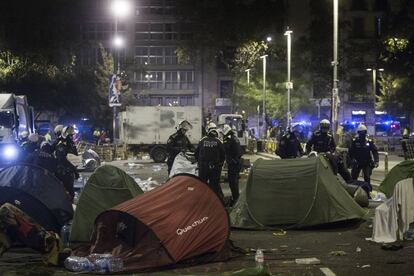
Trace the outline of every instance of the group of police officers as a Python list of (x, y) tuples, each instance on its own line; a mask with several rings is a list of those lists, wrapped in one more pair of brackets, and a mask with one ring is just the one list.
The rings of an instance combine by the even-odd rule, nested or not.
[[(219, 182), (224, 161), (226, 161), (228, 169), (228, 179), (232, 197), (229, 205), (235, 204), (239, 196), (239, 188), (238, 181), (241, 168), (241, 162), (242, 150), (236, 134), (230, 125), (225, 124), (222, 130), (223, 138), (219, 139), (219, 131), (214, 123), (209, 123), (206, 129), (207, 133), (199, 142), (196, 149), (192, 146), (186, 134), (192, 127), (188, 121), (183, 121), (179, 125), (176, 133), (170, 136), (167, 143), (168, 158), (167, 162), (169, 175), (175, 158), (180, 152), (191, 151), (195, 151), (195, 156), (198, 163), (199, 177), (210, 186), (215, 193), (224, 201), (224, 197)], [(316, 153), (324, 155), (329, 161), (335, 174), (339, 173), (347, 183), (356, 183), (359, 175), (362, 171), (368, 190), (372, 190), (370, 183), (370, 178), (373, 168), (378, 167), (379, 161), (378, 151), (373, 141), (367, 135), (367, 129), (365, 125), (361, 124), (358, 126), (357, 135), (353, 140), (348, 150), (348, 157), (352, 162), (351, 175), (345, 167), (341, 156), (336, 153), (336, 144), (333, 136), (330, 131), (330, 122), (325, 119), (320, 122), (318, 130), (314, 132), (307, 143), (304, 151), (300, 142), (295, 132), (288, 130), (280, 139), (278, 148), (275, 153), (283, 159), (292, 158), (299, 158), (303, 156), (308, 156)]]
[(196, 148), (192, 146), (186, 134), (192, 127), (188, 121), (184, 121), (179, 124), (177, 131), (169, 137), (167, 144), (168, 158), (167, 162), (169, 175), (175, 158), (181, 151), (194, 151), (198, 166), (198, 174), (201, 180), (208, 184), (220, 199), (224, 201), (224, 196), (219, 182), (224, 161), (226, 161), (228, 169), (228, 180), (232, 195), (231, 201), (227, 203), (232, 206), (237, 200), (239, 196), (239, 175), (241, 168), (241, 162), (242, 150), (238, 139), (235, 132), (232, 127), (226, 124), (222, 129), (223, 139), (219, 139), (219, 131), (214, 123), (209, 123), (206, 128), (206, 134), (199, 142)]
[(65, 189), (73, 200), (74, 194), (74, 189), (73, 185), (75, 179), (79, 178), (79, 175), (74, 165), (66, 158), (69, 153), (76, 155), (78, 155), (76, 147), (73, 141), (74, 129), (72, 126), (57, 125), (54, 130), (55, 136), (56, 137), (53, 142), (49, 133), (44, 138), (35, 133), (29, 135), (27, 131), (23, 131), (20, 136), (19, 143), (21, 150), (19, 156), (19, 162), (33, 164), (43, 168), (54, 174), (63, 184)]

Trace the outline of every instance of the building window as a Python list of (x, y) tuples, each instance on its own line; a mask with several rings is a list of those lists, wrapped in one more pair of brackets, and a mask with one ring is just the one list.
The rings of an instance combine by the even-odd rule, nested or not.
[(180, 83), (181, 89), (193, 89), (194, 77), (194, 72), (192, 71), (181, 71), (180, 74)]
[(165, 88), (168, 89), (179, 89), (179, 83), (178, 72), (174, 71), (169, 71), (165, 72)]
[(149, 105), (154, 106), (162, 105), (163, 98), (158, 96), (150, 96), (149, 101)]
[(163, 60), (163, 48), (161, 47), (150, 47), (149, 50), (149, 64), (156, 65), (161, 65), (164, 63)]
[(223, 98), (231, 98), (233, 93), (233, 81), (229, 80), (220, 80), (220, 97)]
[(180, 105), (183, 106), (193, 106), (194, 104), (194, 97), (192, 96), (181, 96), (180, 99)]
[(375, 0), (374, 10), (377, 11), (384, 11), (388, 10), (388, 1), (386, 0)]
[(136, 64), (147, 65), (148, 63), (148, 47), (136, 47), (135, 50), (135, 62)]
[[(91, 23), (86, 23), (83, 27), (83, 33), (82, 35), (84, 39), (89, 40), (108, 40), (112, 38), (115, 34), (115, 26), (113, 23), (103, 22), (89, 22)], [(126, 25), (121, 23), (117, 24), (117, 31), (120, 33), (124, 33), (126, 30)]]
[(364, 0), (352, 0), (351, 9), (351, 10), (356, 11), (363, 11), (367, 10), (367, 8), (366, 1)]
[(352, 33), (354, 38), (364, 38), (365, 36), (365, 23), (364, 18), (360, 17), (353, 19), (352, 29)]
[(166, 47), (165, 50), (165, 63), (163, 64), (170, 65), (174, 65), (178, 64), (178, 60), (177, 53), (176, 54), (177, 48), (175, 47)]
[(165, 105), (170, 106), (178, 106), (180, 104), (179, 99), (177, 96), (172, 96), (174, 97), (165, 97)]
[(135, 33), (136, 31), (135, 38), (137, 40), (177, 40), (178, 34), (177, 27), (177, 23), (137, 23), (135, 27)]

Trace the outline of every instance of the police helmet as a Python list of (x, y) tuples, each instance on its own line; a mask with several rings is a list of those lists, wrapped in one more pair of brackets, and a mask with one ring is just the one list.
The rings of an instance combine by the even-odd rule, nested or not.
[(29, 134), (29, 132), (27, 131), (22, 131), (20, 135), (22, 139), (23, 138), (28, 138)]
[(229, 126), (231, 125), (226, 124), (223, 126), (223, 130), (222, 131), (225, 136), (229, 134), (233, 131), (232, 127)]
[(39, 141), (39, 135), (35, 133), (33, 133), (28, 136), (28, 140), (31, 142), (36, 143)]
[(56, 125), (54, 129), (54, 133), (57, 135), (60, 135), (61, 134), (64, 127), (63, 125)]
[(357, 129), (358, 134), (359, 133), (361, 133), (365, 132), (366, 133), (367, 132), (367, 128), (364, 124), (360, 124)]
[(208, 124), (206, 128), (208, 133), (211, 129), (217, 129), (217, 127), (215, 123), (211, 122), (209, 123)]
[(188, 131), (192, 129), (192, 127), (191, 123), (190, 123), (186, 120), (184, 120), (180, 122), (178, 126), (179, 129), (184, 129), (182, 130)]
[(63, 138), (67, 138), (69, 135), (73, 135), (75, 132), (73, 126), (69, 125), (67, 126), (62, 129), (62, 133), (61, 134)]
[(208, 132), (209, 137), (210, 136), (213, 136), (218, 137), (218, 132), (216, 128), (210, 128)]
[(319, 126), (321, 131), (328, 131), (330, 128), (330, 121), (326, 119), (324, 119), (320, 121)]

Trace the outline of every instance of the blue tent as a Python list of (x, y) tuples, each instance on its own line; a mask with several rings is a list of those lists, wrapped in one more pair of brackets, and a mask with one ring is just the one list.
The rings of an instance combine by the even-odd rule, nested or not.
[(35, 199), (47, 208), (51, 213), (59, 226), (62, 226), (73, 218), (73, 209), (71, 201), (64, 188), (62, 183), (52, 174), (43, 168), (29, 164), (19, 164), (17, 165), (9, 166), (0, 171), (0, 187), (9, 187), (23, 192)]

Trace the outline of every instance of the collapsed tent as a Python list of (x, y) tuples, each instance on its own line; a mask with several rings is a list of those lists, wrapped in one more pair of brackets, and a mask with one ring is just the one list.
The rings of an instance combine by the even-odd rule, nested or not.
[(227, 213), (219, 199), (209, 187), (196, 177), (182, 174), (170, 179), (162, 186), (142, 195), (136, 197), (100, 214), (95, 221), (95, 228), (89, 248), (76, 251), (77, 256), (93, 253), (112, 253), (113, 256), (122, 258), (124, 263), (124, 271), (140, 271), (157, 268), (168, 267), (180, 264), (196, 264), (204, 262), (223, 260), (229, 257), (230, 250), (229, 235), (229, 222)]
[(274, 160), (266, 160), (260, 159), (255, 162), (250, 172), (246, 188), (242, 191), (239, 199), (230, 214), (231, 223), (233, 227), (249, 229), (268, 229), (284, 227), (301, 228), (354, 219), (362, 219), (367, 212), (358, 205), (340, 183), (333, 173), (326, 159), (322, 155), (314, 158)]
[(102, 164), (99, 156), (96, 152), (91, 149), (89, 149), (82, 153), (82, 159), (83, 171), (93, 171)]
[[(73, 218), (73, 210), (70, 198), (65, 191), (62, 183), (52, 174), (43, 168), (29, 164), (19, 164), (17, 165), (7, 167), (0, 171), (0, 187), (6, 187), (21, 191), (29, 195), (38, 201), (48, 209), (53, 215), (56, 222), (60, 227)], [(15, 204), (19, 208), (35, 219), (36, 219), (42, 216), (48, 217), (47, 212), (43, 213), (44, 208), (37, 204), (33, 205), (33, 210), (29, 211), (26, 209), (30, 209), (30, 205), (26, 206), (28, 208), (23, 208), (10, 201), (13, 201), (9, 194), (9, 199), (6, 195), (1, 197), (1, 204), (8, 202)], [(20, 199), (16, 197), (16, 201), (23, 200), (28, 203), (25, 195), (20, 195)], [(47, 226), (38, 221), (41, 225), (47, 229)]]
[(412, 160), (407, 160), (401, 162), (392, 168), (391, 170), (386, 176), (382, 182), (379, 187), (379, 191), (383, 192), (387, 197), (388, 198), (392, 197), (393, 195), (394, 189), (396, 184), (400, 181), (409, 178), (414, 178), (414, 161)]
[(187, 154), (181, 152), (175, 157), (171, 171), (169, 177), (173, 177), (175, 175), (183, 173), (191, 174), (197, 176), (198, 176), (198, 166), (197, 164), (194, 156), (190, 157), (186, 155)]
[(89, 241), (93, 230), (93, 224), (97, 216), (102, 212), (110, 208), (135, 197), (135, 196), (144, 193), (133, 178), (128, 175), (122, 170), (116, 167), (109, 165), (105, 165), (98, 168), (90, 177), (80, 195), (76, 209), (71, 229), (70, 240), (72, 241), (85, 242)]

